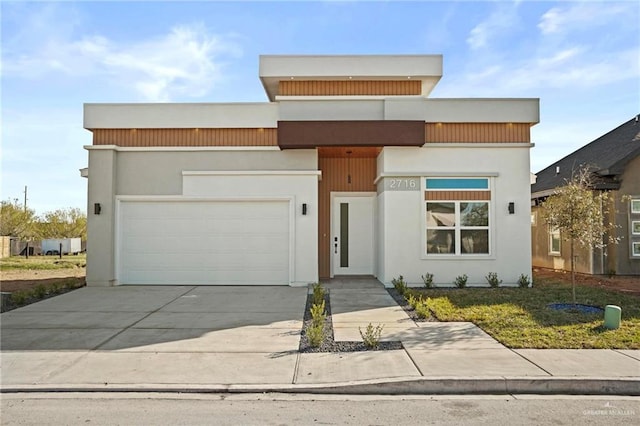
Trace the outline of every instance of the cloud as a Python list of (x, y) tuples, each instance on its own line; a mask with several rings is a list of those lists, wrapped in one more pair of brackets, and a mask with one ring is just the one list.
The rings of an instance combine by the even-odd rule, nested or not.
[(607, 25), (614, 19), (627, 16), (629, 14), (637, 13), (638, 7), (635, 2), (597, 2), (577, 3), (567, 7), (553, 7), (543, 14), (537, 26), (543, 35), (558, 34), (567, 33), (576, 30), (587, 30), (591, 31), (594, 27)]
[[(33, 28), (41, 31), (41, 36), (29, 43), (25, 43), (25, 32), (21, 31), (7, 41), (8, 47), (3, 54), (3, 77), (27, 79), (41, 79), (53, 74), (76, 78), (81, 77), (106, 78), (108, 83), (132, 89), (143, 99), (149, 101), (168, 101), (176, 97), (201, 97), (213, 89), (224, 77), (222, 70), (227, 60), (241, 55), (241, 49), (231, 38), (213, 34), (202, 24), (181, 25), (173, 27), (165, 34), (133, 42), (115, 41), (100, 35), (84, 35), (76, 38), (69, 29), (53, 34), (47, 29), (38, 24), (42, 19), (33, 18)], [(53, 12), (47, 7), (41, 13), (50, 18)], [(19, 48), (11, 49), (19, 42)]]
[(472, 50), (476, 50), (489, 47), (492, 40), (507, 33), (513, 28), (518, 26), (519, 19), (517, 13), (518, 2), (509, 4), (503, 3), (498, 3), (497, 8), (490, 14), (488, 18), (475, 26), (470, 32), (466, 40), (468, 45)]

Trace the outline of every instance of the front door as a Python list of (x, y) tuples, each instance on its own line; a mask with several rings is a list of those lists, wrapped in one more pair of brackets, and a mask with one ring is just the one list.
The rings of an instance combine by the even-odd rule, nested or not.
[(374, 275), (374, 213), (375, 195), (366, 193), (361, 196), (334, 196), (332, 206), (332, 239), (331, 243), (332, 257), (332, 275)]

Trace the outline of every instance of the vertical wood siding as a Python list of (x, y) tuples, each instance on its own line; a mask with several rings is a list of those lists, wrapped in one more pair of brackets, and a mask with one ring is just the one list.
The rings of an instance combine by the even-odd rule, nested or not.
[(425, 123), (425, 143), (452, 143), (456, 142), (473, 143), (530, 143), (530, 124), (526, 123)]
[(481, 200), (491, 200), (491, 191), (425, 191), (425, 200), (466, 200), (470, 201)]
[(202, 129), (99, 129), (93, 130), (93, 145), (114, 145), (126, 147), (152, 147), (187, 146), (191, 147), (206, 146), (277, 146), (277, 129), (271, 128), (262, 129), (254, 128), (206, 128)]
[[(319, 272), (320, 278), (328, 278), (330, 274), (331, 241), (333, 237), (330, 225), (331, 206), (330, 193), (337, 191), (345, 192), (349, 191), (370, 192), (376, 192), (376, 187), (374, 183), (377, 167), (375, 158), (339, 158), (319, 157), (318, 162), (319, 168), (322, 172), (322, 179), (319, 183), (318, 198), (319, 232), (318, 236)], [(348, 182), (348, 175), (351, 175), (351, 183)]]
[(324, 96), (361, 95), (420, 95), (422, 90), (422, 85), (421, 81), (417, 80), (388, 81), (384, 80), (290, 80), (279, 82), (279, 95), (290, 96)]

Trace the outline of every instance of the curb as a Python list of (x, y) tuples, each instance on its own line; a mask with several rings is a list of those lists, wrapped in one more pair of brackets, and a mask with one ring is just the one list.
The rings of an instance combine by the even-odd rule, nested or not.
[(153, 384), (137, 385), (123, 384), (33, 385), (23, 385), (1, 386), (0, 393), (72, 392), (169, 393), (281, 393), (341, 395), (411, 395), (502, 394), (583, 395), (595, 395), (640, 396), (640, 378), (636, 377), (621, 378), (577, 377), (534, 378), (528, 377), (443, 377), (425, 378), (376, 380), (325, 384), (253, 384), (241, 385), (225, 384), (199, 385), (177, 384)]

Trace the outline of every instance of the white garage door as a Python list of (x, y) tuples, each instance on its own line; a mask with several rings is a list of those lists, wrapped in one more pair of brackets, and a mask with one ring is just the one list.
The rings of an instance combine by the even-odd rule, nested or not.
[(124, 284), (270, 285), (277, 284), (285, 285), (289, 283), (289, 201), (120, 201), (118, 259), (119, 283)]

